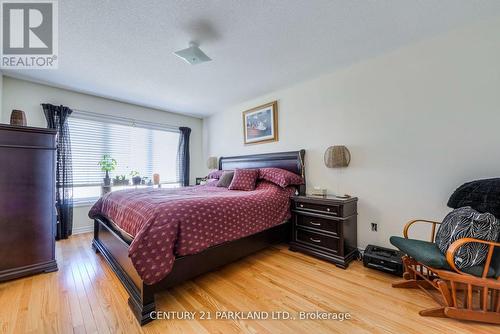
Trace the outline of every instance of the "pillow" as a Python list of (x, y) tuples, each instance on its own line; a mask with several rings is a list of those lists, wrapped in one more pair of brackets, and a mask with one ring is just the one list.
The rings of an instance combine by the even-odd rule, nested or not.
[[(483, 240), (496, 241), (500, 233), (500, 221), (490, 213), (480, 213), (470, 207), (464, 207), (453, 210), (445, 217), (437, 232), (435, 242), (442, 253), (445, 253), (451, 244), (458, 239), (469, 237)], [(476, 243), (467, 243), (459, 248), (455, 255), (454, 261), (457, 268), (462, 269), (481, 264), (485, 261), (488, 250), (488, 245)]]
[(222, 170), (213, 170), (208, 174), (207, 179), (220, 179), (224, 171)]
[(269, 181), (278, 185), (283, 188), (285, 188), (290, 185), (300, 185), (305, 183), (302, 177), (296, 174), (286, 170), (278, 168), (259, 168), (259, 179), (263, 179)]
[(233, 179), (234, 175), (234, 171), (225, 171), (222, 175), (218, 181), (217, 186), (218, 187), (223, 187), (227, 188), (231, 183)]
[(204, 185), (207, 186), (217, 186), (219, 180), (217, 179), (208, 179)]
[(232, 181), (228, 188), (230, 190), (246, 190), (244, 191), (254, 190), (259, 173), (259, 171), (255, 169), (236, 169), (234, 172), (234, 176)]

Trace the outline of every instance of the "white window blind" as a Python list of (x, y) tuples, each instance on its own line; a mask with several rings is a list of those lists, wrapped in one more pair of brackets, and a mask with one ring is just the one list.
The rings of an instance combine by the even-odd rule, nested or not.
[(111, 178), (124, 174), (131, 182), (130, 171), (137, 171), (141, 177), (147, 177), (151, 179), (154, 173), (160, 174), (161, 183), (168, 184), (178, 184), (177, 173), (177, 152), (179, 140), (179, 131), (175, 128), (171, 128), (119, 118), (109, 117), (83, 112), (76, 111), (68, 118), (71, 140), (73, 174), (74, 196), (76, 200), (84, 198), (95, 198), (99, 196), (100, 186), (104, 177), (104, 173), (98, 165), (104, 154), (108, 154), (117, 161), (117, 169), (109, 174)]

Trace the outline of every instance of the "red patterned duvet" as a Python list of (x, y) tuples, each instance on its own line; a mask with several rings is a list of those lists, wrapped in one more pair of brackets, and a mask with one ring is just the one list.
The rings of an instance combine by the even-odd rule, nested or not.
[(129, 248), (129, 255), (138, 273), (146, 284), (153, 284), (161, 280), (171, 271), (175, 257), (198, 253), (209, 247), (248, 236), (280, 224), (290, 218), (290, 197), (295, 190), (291, 187), (285, 189), (266, 181), (260, 181), (254, 191), (238, 191), (212, 186), (200, 186), (172, 189), (145, 189), (116, 191), (105, 195), (90, 209), (89, 218), (103, 216), (111, 220), (122, 229), (135, 237)]

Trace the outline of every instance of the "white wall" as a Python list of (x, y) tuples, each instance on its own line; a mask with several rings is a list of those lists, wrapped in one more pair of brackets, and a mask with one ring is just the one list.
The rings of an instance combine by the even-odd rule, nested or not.
[[(240, 155), (306, 149), (306, 175), (309, 188), (315, 185), (327, 187), (332, 193), (340, 182), (340, 192), (358, 196), (358, 246), (363, 248), (370, 243), (388, 245), (389, 235), (401, 235), (403, 224), (413, 217), (441, 219), (449, 210), (446, 206), (447, 198), (457, 186), (470, 180), (500, 175), (500, 18), (490, 21), (451, 32), (392, 52), (322, 77), (248, 101), (207, 118), (204, 123), (204, 156)], [(279, 117), (279, 141), (274, 143), (243, 146), (241, 111), (278, 99)], [(340, 173), (336, 170), (326, 168), (323, 163), (323, 153), (327, 147), (335, 144), (346, 144), (352, 153), (352, 164)], [(370, 222), (379, 223), (379, 232), (370, 231)]]
[[(62, 104), (74, 109), (89, 111), (141, 120), (163, 124), (178, 126), (189, 126), (192, 130), (190, 140), (191, 172), (191, 183), (194, 183), (195, 177), (205, 174), (205, 164), (202, 155), (202, 120), (200, 119), (115, 101), (39, 84), (3, 76), (2, 108), (4, 112), (0, 114), (1, 123), (9, 123), (10, 111), (14, 109), (25, 110), (28, 126), (45, 127), (46, 123), (40, 104), (43, 103)], [(92, 223), (87, 216), (90, 206), (76, 207), (74, 213), (74, 232), (91, 229)]]

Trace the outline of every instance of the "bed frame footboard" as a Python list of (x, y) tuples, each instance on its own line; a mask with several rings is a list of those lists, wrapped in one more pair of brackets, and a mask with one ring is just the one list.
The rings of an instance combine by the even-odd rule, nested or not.
[(143, 325), (151, 321), (150, 313), (155, 310), (154, 293), (151, 286), (145, 285), (135, 269), (128, 255), (128, 251), (129, 245), (118, 236), (104, 221), (104, 219), (94, 219), (94, 238), (92, 242), (92, 246), (97, 253), (101, 253), (125, 288), (129, 295), (128, 303), (139, 323)]
[(172, 271), (161, 281), (153, 285), (146, 285), (139, 276), (128, 256), (129, 245), (110, 227), (105, 218), (94, 219), (94, 237), (92, 246), (97, 253), (101, 253), (113, 271), (125, 287), (129, 295), (128, 304), (141, 326), (152, 321), (151, 313), (156, 310), (154, 295), (173, 286), (220, 267), (274, 244), (288, 241), (290, 236), (290, 224), (287, 222), (256, 234), (243, 238), (211, 247), (197, 254), (180, 257), (175, 260)]

